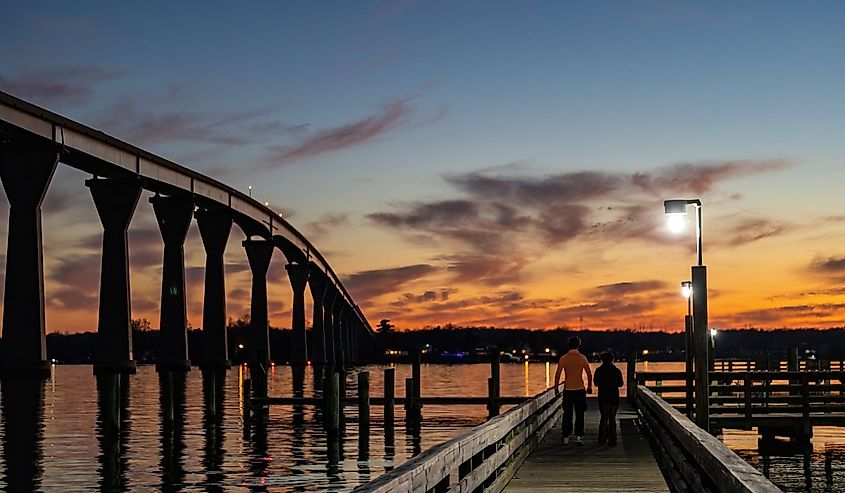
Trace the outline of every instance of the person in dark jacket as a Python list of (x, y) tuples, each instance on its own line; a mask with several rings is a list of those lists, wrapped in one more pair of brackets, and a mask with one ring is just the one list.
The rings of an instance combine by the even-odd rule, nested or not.
[(623, 384), (622, 373), (613, 363), (613, 356), (611, 352), (606, 352), (601, 355), (602, 364), (595, 371), (594, 382), (598, 390), (598, 401), (600, 412), (599, 441), (600, 445), (606, 443), (611, 446), (615, 446), (617, 441), (616, 416), (619, 404), (619, 389)]

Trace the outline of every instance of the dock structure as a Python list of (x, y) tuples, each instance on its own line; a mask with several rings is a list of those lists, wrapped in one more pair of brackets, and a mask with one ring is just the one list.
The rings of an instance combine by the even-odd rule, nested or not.
[(589, 492), (608, 491), (681, 491), (735, 493), (773, 493), (781, 490), (718, 440), (644, 386), (638, 386), (633, 405), (625, 403), (617, 416), (620, 439), (616, 447), (597, 444), (598, 411), (596, 402), (591, 400), (586, 418), (587, 437), (585, 446), (562, 443), (559, 428), (561, 413), (561, 397), (548, 390), (451, 440), (430, 448), (396, 468), (354, 490), (358, 493), (418, 492), (423, 493), (468, 492), (477, 493), (567, 491)]
[(599, 420), (598, 406), (594, 399), (589, 399), (588, 409), (585, 415), (586, 445), (578, 446), (571, 442), (565, 446), (562, 442), (560, 426), (556, 424), (516, 473), (503, 491), (510, 493), (539, 493), (555, 491), (599, 492), (612, 491), (642, 492), (657, 493), (670, 491), (647, 440), (637, 425), (637, 414), (629, 404), (623, 403), (617, 415), (618, 444), (614, 447), (597, 444)]

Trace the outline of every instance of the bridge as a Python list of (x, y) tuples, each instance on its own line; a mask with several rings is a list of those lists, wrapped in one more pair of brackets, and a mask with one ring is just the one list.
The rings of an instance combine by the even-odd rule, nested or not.
[[(293, 365), (333, 365), (339, 368), (358, 362), (374, 344), (374, 331), (335, 272), (313, 244), (277, 212), (228, 185), (108, 135), (0, 91), (0, 178), (10, 203), (0, 366), (3, 374), (46, 376), (51, 372), (46, 352), (44, 279), (42, 251), (41, 204), (59, 163), (91, 174), (86, 182), (103, 227), (102, 257), (96, 349), (93, 357), (94, 373), (125, 374), (135, 371), (132, 344), (127, 230), (143, 189), (156, 193), (150, 200), (164, 243), (160, 314), (160, 345), (157, 364), (159, 372), (182, 372), (191, 369), (187, 344), (184, 243), (191, 222), (195, 217), (206, 254), (202, 331), (202, 358), (196, 362), (204, 369), (230, 368), (226, 329), (226, 307), (223, 256), (233, 223), (246, 235), (243, 243), (252, 276), (249, 363), (258, 373), (270, 363), (266, 272), (275, 249), (283, 253), (292, 291), (292, 307), (290, 360)], [(304, 297), (309, 288), (313, 301), (313, 328), (306, 339)], [(254, 387), (257, 395), (266, 395), (266, 385)]]

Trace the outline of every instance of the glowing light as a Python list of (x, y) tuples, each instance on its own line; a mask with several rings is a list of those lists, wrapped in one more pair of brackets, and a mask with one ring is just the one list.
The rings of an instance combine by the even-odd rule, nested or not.
[(550, 353), (550, 348), (545, 348), (545, 353)]
[(525, 360), (527, 361), (529, 359), (529, 355), (527, 353), (524, 357)]
[(718, 331), (719, 330), (711, 328), (710, 331), (710, 336), (713, 338), (717, 337)]
[(643, 355), (647, 355), (649, 354), (649, 350), (645, 349), (641, 351)]
[(238, 349), (244, 349), (244, 345), (242, 344), (238, 344)]
[(684, 298), (688, 298), (691, 296), (692, 292), (692, 283), (689, 281), (682, 281), (681, 284), (681, 293)]
[(679, 233), (683, 231), (686, 225), (686, 214), (676, 213), (667, 214), (667, 226), (669, 230), (673, 233)]

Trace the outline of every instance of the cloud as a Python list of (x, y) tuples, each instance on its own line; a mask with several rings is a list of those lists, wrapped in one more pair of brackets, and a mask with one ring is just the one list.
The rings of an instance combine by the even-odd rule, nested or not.
[(124, 76), (125, 72), (120, 69), (95, 65), (66, 65), (53, 67), (33, 69), (20, 72), (14, 75), (0, 74), (0, 88), (20, 98), (29, 99), (38, 104), (56, 104), (81, 105), (90, 102), (95, 88), (99, 84)]
[(457, 253), (442, 256), (438, 259), (447, 262), (446, 270), (453, 275), (451, 282), (456, 283), (480, 283), (491, 286), (517, 283), (521, 279), (522, 271), (531, 262), (522, 256), (508, 255), (483, 255), (467, 253)]
[(601, 297), (617, 297), (666, 289), (667, 283), (657, 280), (648, 280), (644, 281), (629, 281), (597, 286), (592, 292), (593, 295)]
[(296, 160), (313, 157), (322, 154), (357, 146), (368, 142), (383, 134), (393, 131), (408, 122), (413, 113), (410, 102), (413, 98), (396, 101), (385, 104), (377, 112), (357, 121), (343, 125), (322, 130), (305, 138), (300, 142), (292, 146), (271, 146), (272, 155), (270, 159), (271, 166), (280, 166)]
[(187, 91), (175, 85), (162, 94), (151, 96), (124, 96), (109, 105), (97, 122), (97, 126), (112, 134), (117, 135), (137, 145), (148, 145), (166, 142), (190, 142), (212, 144), (224, 146), (242, 146), (253, 143), (258, 139), (274, 133), (279, 133), (283, 125), (261, 120), (276, 109), (271, 107), (216, 112), (196, 111), (187, 106), (188, 97)]
[(429, 264), (417, 264), (393, 268), (363, 271), (351, 275), (343, 282), (347, 289), (360, 304), (385, 294), (400, 292), (402, 287), (411, 282), (425, 277), (436, 272), (437, 268)]
[(830, 257), (817, 257), (813, 259), (810, 265), (810, 269), (823, 273), (841, 273), (845, 272), (845, 257), (832, 256)]
[(782, 221), (774, 221), (766, 219), (747, 219), (732, 227), (728, 233), (731, 236), (727, 243), (732, 246), (738, 246), (777, 236), (794, 230), (793, 226), (786, 222)]
[(307, 224), (306, 227), (310, 232), (310, 236), (315, 237), (324, 235), (333, 229), (348, 224), (349, 220), (349, 215), (346, 213), (331, 213), (322, 215), (320, 218)]

